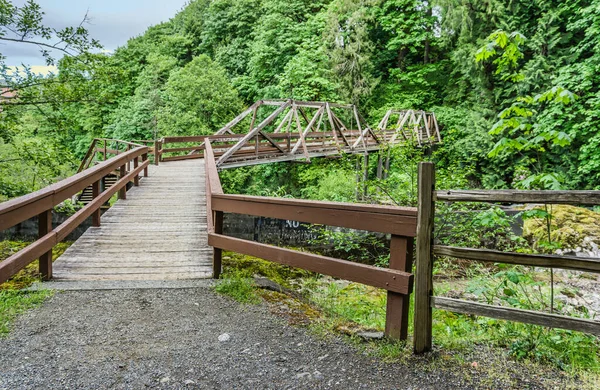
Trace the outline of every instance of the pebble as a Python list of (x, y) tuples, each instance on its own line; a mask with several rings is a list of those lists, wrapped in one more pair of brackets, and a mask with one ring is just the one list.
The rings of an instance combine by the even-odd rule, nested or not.
[(230, 334), (226, 333), (224, 333), (218, 336), (219, 343), (220, 342), (226, 342), (230, 341), (231, 337)]

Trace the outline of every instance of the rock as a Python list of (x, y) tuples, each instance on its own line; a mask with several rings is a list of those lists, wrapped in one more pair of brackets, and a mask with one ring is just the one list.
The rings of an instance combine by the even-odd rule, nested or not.
[(185, 379), (184, 384), (188, 385), (192, 385), (196, 383), (192, 380), (188, 380), (190, 379), (186, 380)]
[(226, 333), (224, 333), (218, 336), (219, 343), (220, 342), (226, 342), (230, 341), (231, 337), (230, 334)]
[(162, 377), (164, 378), (160, 379), (160, 383), (166, 383), (170, 381), (170, 378), (168, 377)]
[(324, 380), (324, 377), (322, 373), (318, 371), (314, 371), (312, 375), (312, 378), (317, 381), (319, 381)]
[(356, 333), (356, 335), (366, 340), (376, 340), (383, 339), (384, 335), (384, 333), (383, 332), (369, 331), (362, 331), (364, 332), (360, 332)]
[(296, 379), (310, 379), (311, 377), (311, 373), (307, 372), (304, 372), (296, 374)]

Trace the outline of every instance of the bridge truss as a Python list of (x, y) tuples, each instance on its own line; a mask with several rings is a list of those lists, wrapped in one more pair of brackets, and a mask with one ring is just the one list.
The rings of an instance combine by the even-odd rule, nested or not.
[[(386, 145), (406, 142), (414, 137), (419, 146), (440, 142), (439, 130), (434, 114), (411, 110), (405, 111), (390, 110), (375, 131), (371, 128), (354, 105), (349, 105), (326, 102), (312, 102), (287, 99), (288, 100), (259, 100), (227, 124), (213, 135), (207, 136), (177, 137), (165, 137), (155, 145), (161, 161), (169, 161), (204, 157), (204, 140), (209, 139), (214, 149), (217, 167), (221, 169), (275, 162), (298, 160), (309, 162), (313, 157), (334, 156), (347, 153), (363, 154), (378, 150)], [(402, 113), (404, 120), (400, 120), (396, 126), (388, 126), (391, 118)], [(164, 145), (173, 143), (186, 144), (182, 146), (165, 148)]]

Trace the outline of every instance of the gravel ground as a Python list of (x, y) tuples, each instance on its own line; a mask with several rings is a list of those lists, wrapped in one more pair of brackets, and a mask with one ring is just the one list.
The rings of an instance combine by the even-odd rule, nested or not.
[(43, 305), (20, 316), (8, 338), (0, 339), (0, 389), (130, 389), (153, 388), (177, 389), (194, 388), (219, 389), (451, 389), (473, 387), (473, 377), (467, 382), (459, 375), (455, 376), (446, 370), (424, 370), (415, 365), (407, 366), (382, 362), (361, 353), (339, 338), (319, 338), (304, 328), (289, 326), (286, 321), (271, 314), (266, 304), (245, 306), (213, 292), (209, 287), (179, 289), (137, 289), (58, 292)]

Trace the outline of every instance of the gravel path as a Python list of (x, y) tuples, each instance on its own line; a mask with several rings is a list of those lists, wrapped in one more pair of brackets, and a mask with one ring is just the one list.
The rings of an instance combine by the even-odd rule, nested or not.
[[(289, 326), (285, 321), (271, 314), (265, 304), (244, 306), (230, 299), (216, 294), (208, 287), (175, 289), (148, 289), (73, 291), (58, 292), (42, 306), (21, 316), (8, 337), (0, 340), (0, 389), (132, 389), (153, 388), (176, 389), (196, 388), (207, 389), (394, 389), (398, 388), (429, 389), (452, 389), (470, 387), (459, 377), (454, 377), (445, 370), (441, 373), (424, 370), (415, 365), (405, 366), (380, 362), (357, 351), (338, 338), (321, 339), (303, 328)], [(218, 341), (225, 332), (230, 335), (229, 341)]]

